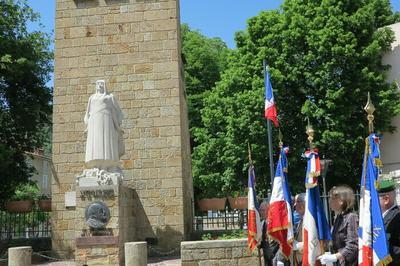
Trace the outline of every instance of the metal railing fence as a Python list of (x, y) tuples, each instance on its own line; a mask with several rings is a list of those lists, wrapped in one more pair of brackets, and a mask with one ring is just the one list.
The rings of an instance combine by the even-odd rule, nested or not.
[(34, 238), (51, 237), (51, 229), (50, 216), (51, 212), (47, 212), (41, 211), (37, 209), (33, 209), (31, 212), (23, 213), (10, 213), (6, 211), (0, 211), (0, 240), (7, 240), (25, 238)]
[(197, 212), (194, 218), (194, 227), (195, 231), (222, 231), (242, 229), (247, 229), (247, 210), (234, 210), (226, 208), (225, 210), (221, 211), (217, 211)]
[[(227, 231), (239, 229), (247, 229), (247, 209), (240, 210), (238, 209), (232, 209), (227, 206), (225, 210), (219, 211), (201, 211), (196, 209), (194, 218), (193, 223), (193, 227), (195, 232), (220, 231)], [(357, 213), (359, 208), (360, 194), (356, 192), (355, 197), (355, 204), (353, 210)], [(331, 226), (333, 223), (334, 217), (334, 213), (328, 210), (328, 221)], [(321, 195), (322, 204), (326, 197), (328, 208), (329, 210), (329, 195)]]

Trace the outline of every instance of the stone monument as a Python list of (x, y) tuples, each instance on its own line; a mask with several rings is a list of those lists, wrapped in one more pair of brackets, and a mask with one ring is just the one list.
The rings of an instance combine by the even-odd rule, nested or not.
[[(193, 198), (187, 108), (183, 82), (180, 43), (179, 2), (175, 0), (56, 0), (55, 61), (53, 123), (53, 150), (54, 180), (52, 184), (52, 247), (58, 256), (72, 258), (76, 255), (82, 258), (91, 251), (95, 261), (95, 253), (100, 254), (100, 249), (89, 249), (90, 245), (84, 237), (95, 236), (85, 221), (85, 210), (91, 203), (101, 218), (108, 212), (95, 203), (102, 202), (110, 209), (110, 219), (102, 231), (113, 230), (113, 235), (100, 235), (116, 247), (116, 237), (124, 226), (120, 222), (124, 221), (128, 224), (134, 221), (134, 226), (123, 236), (136, 241), (148, 241), (150, 252), (163, 254), (179, 252), (180, 241), (188, 238), (192, 225), (192, 208)], [(120, 141), (124, 140), (125, 155), (121, 157), (121, 169), (108, 164), (115, 160), (103, 160), (99, 166), (96, 155), (103, 152), (95, 149), (88, 155), (86, 146), (91, 144), (87, 140), (92, 134), (89, 127), (81, 120), (92, 106), (88, 101), (98, 80), (106, 80), (104, 89), (112, 91), (114, 96), (108, 103), (118, 102), (125, 116), (117, 116), (118, 109), (115, 105), (115, 117), (109, 119), (99, 116), (103, 123), (112, 123), (117, 127), (111, 132), (113, 140), (107, 158), (116, 158), (115, 147), (120, 148)], [(133, 213), (125, 213), (129, 194), (133, 190)], [(92, 192), (100, 187), (102, 192)], [(114, 247), (108, 252), (115, 253)]]
[(84, 119), (86, 138), (85, 161), (85, 168), (82, 174), (77, 176), (76, 190), (77, 194), (76, 203), (76, 245), (75, 260), (78, 265), (124, 265), (124, 243), (135, 240), (134, 209), (133, 205), (134, 193), (132, 189), (125, 186), (122, 181), (123, 173), (119, 164), (120, 158), (124, 153), (123, 131), (121, 127), (123, 115), (117, 100), (112, 94), (108, 94), (104, 80), (97, 80), (95, 93), (91, 95), (88, 102)]

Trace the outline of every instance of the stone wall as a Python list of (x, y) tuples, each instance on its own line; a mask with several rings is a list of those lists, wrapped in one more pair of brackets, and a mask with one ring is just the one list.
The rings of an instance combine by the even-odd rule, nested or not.
[(234, 266), (258, 265), (259, 261), (257, 249), (253, 252), (251, 252), (247, 245), (247, 239), (236, 239), (232, 240), (220, 240), (198, 241), (186, 241), (181, 243), (181, 258), (182, 266), (197, 266), (204, 265), (223, 266), (227, 265)]
[[(75, 253), (75, 261), (77, 265), (124, 265), (124, 243), (132, 241), (135, 237), (135, 215), (133, 207), (133, 201), (134, 199), (133, 190), (120, 185), (108, 185), (92, 187), (78, 187), (77, 190), (76, 224), (75, 229), (76, 244)], [(85, 211), (87, 206), (95, 202), (103, 202), (109, 208), (110, 214), (110, 219), (105, 229), (95, 230), (91, 230), (85, 222)]]
[(55, 174), (52, 185), (53, 201), (53, 247), (60, 256), (73, 257), (75, 246), (75, 208), (65, 208), (64, 196), (66, 192), (75, 191), (75, 176), (81, 173), (84, 168), (85, 129), (83, 120), (89, 95), (93, 93), (96, 79), (104, 79), (108, 91), (117, 97), (125, 115), (122, 126), (124, 133), (126, 152), (122, 159), (125, 178), (123, 184), (135, 190), (136, 240), (140, 241), (149, 238), (157, 238), (159, 247), (166, 251), (179, 245), (179, 241), (186, 239), (191, 230), (193, 193), (191, 175), (189, 138), (186, 99), (182, 78), (182, 65), (180, 53), (179, 8), (179, 0), (57, 0), (55, 40), (55, 78), (53, 120), (53, 159)]

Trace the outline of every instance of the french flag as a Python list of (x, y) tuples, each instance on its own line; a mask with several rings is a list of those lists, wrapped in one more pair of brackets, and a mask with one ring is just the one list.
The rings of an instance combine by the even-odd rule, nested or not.
[(318, 185), (318, 177), (320, 174), (320, 159), (318, 155), (318, 149), (315, 148), (311, 150), (307, 150), (304, 155), (305, 158), (307, 158), (307, 170), (306, 183), (305, 181), (306, 188), (310, 188), (314, 187)]
[(359, 254), (358, 263), (362, 266), (388, 265), (392, 260), (389, 253), (388, 248), (384, 224), (379, 203), (379, 198), (375, 186), (380, 171), (378, 166), (380, 161), (379, 142), (379, 137), (372, 133), (367, 139), (366, 143), (367, 147), (365, 148), (363, 171), (361, 181), (361, 189), (359, 215)]
[(270, 120), (274, 123), (275, 127), (279, 126), (277, 115), (277, 110), (274, 99), (272, 85), (270, 80), (270, 76), (269, 72), (267, 68), (265, 68), (265, 118)]
[(248, 174), (248, 219), (247, 223), (248, 227), (248, 247), (253, 251), (257, 246), (257, 244), (261, 242), (262, 232), (262, 226), (258, 209), (259, 209), (257, 200), (256, 196), (255, 183), (255, 175), (254, 166), (250, 163)]
[(287, 180), (287, 169), (288, 165), (287, 160), (288, 147), (281, 148), (281, 150), (275, 176), (273, 181), (273, 185), (269, 208), (268, 211), (268, 233), (272, 239), (276, 240), (280, 243), (280, 247), (283, 255), (287, 258), (290, 256), (294, 237), (291, 204), (291, 196)]
[[(331, 236), (328, 223), (326, 218), (324, 209), (321, 201), (319, 188), (317, 178), (319, 174), (320, 164), (318, 153), (316, 149), (312, 150), (313, 151), (306, 152), (305, 156), (308, 160), (305, 184), (306, 182), (306, 191), (305, 212), (303, 220), (303, 254), (302, 265), (307, 266), (320, 265), (319, 260), (317, 263), (317, 258), (324, 253), (324, 248), (322, 242), (331, 240)], [(311, 175), (313, 178), (309, 179)]]

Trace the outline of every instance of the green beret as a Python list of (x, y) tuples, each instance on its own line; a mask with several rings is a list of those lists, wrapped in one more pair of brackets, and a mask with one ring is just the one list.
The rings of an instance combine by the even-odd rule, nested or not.
[(389, 192), (395, 190), (395, 186), (396, 184), (392, 178), (379, 178), (377, 182), (376, 187), (378, 193), (382, 193)]

